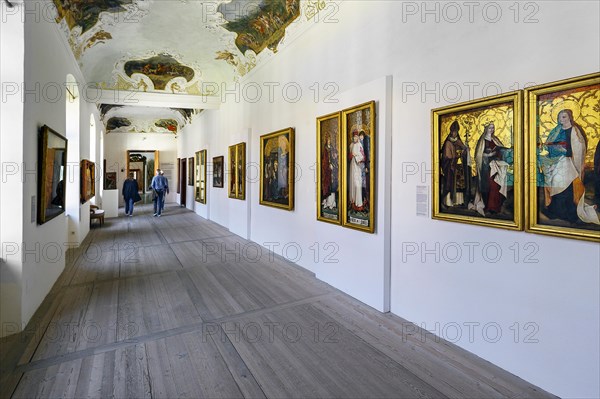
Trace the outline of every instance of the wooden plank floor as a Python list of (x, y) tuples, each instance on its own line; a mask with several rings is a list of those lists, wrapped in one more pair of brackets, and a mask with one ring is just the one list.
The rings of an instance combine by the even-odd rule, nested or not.
[(37, 397), (232, 398), (330, 398), (538, 398), (554, 396), (501, 369), (445, 341), (419, 338), (419, 329), (407, 336), (406, 321), (392, 314), (382, 314), (314, 278), (312, 274), (268, 253), (216, 224), (176, 206), (169, 206), (161, 218), (154, 218), (148, 204), (135, 208), (135, 216), (107, 220), (103, 227), (94, 228), (81, 246), (68, 252), (66, 268), (24, 332), (0, 340), (0, 397), (29, 398)]

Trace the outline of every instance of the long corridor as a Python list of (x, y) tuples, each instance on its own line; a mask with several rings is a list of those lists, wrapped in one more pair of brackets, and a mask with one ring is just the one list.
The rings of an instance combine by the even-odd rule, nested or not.
[(103, 227), (94, 227), (79, 249), (69, 251), (65, 270), (24, 332), (1, 340), (0, 396), (19, 398), (47, 397), (148, 398), (235, 398), (239, 397), (298, 398), (431, 398), (554, 397), (523, 380), (443, 340), (438, 340), (397, 316), (380, 313), (316, 279), (314, 275), (204, 219), (187, 210), (169, 205), (161, 218), (153, 217), (149, 204), (136, 207), (134, 217), (107, 219)]

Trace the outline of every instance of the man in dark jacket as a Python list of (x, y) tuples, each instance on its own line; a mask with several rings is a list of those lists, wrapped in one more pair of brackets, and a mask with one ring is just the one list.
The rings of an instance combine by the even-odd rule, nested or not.
[(125, 180), (123, 185), (122, 194), (124, 198), (125, 202), (125, 214), (132, 217), (133, 212), (134, 204), (140, 197), (138, 191), (138, 185), (137, 181), (133, 177), (133, 173), (129, 173), (128, 179)]

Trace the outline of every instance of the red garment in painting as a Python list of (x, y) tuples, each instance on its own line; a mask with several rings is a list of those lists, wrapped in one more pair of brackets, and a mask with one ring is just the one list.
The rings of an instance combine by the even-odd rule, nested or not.
[(489, 177), (489, 183), (490, 189), (486, 206), (485, 210), (487, 211), (500, 212), (504, 200), (504, 196), (500, 192), (500, 185), (496, 183), (493, 179), (493, 177)]
[[(486, 171), (488, 175), (487, 179), (488, 183), (487, 188), (490, 190), (486, 193), (484, 190), (484, 195), (485, 211), (500, 212), (504, 200), (504, 196), (500, 192), (501, 186), (493, 180), (495, 176), (490, 173), (489, 160), (486, 166)], [(492, 153), (496, 150), (497, 145), (492, 141), (485, 140), (485, 153)], [(499, 155), (490, 158), (490, 162), (493, 159), (500, 159)]]

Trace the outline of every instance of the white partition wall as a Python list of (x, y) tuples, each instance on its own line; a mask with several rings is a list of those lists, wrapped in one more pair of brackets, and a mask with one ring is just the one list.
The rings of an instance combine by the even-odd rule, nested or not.
[(104, 190), (103, 201), (103, 205), (102, 207), (105, 212), (105, 218), (113, 218), (118, 216), (119, 198), (119, 190)]

